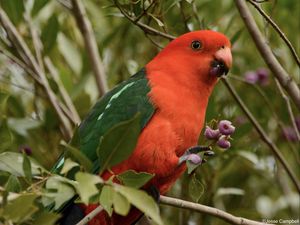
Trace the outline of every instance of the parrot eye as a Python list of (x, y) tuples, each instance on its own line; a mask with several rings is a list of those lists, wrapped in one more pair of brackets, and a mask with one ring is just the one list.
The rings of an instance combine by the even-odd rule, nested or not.
[(197, 41), (193, 41), (191, 44), (191, 48), (194, 50), (200, 50), (202, 47), (202, 43), (200, 41), (196, 40)]

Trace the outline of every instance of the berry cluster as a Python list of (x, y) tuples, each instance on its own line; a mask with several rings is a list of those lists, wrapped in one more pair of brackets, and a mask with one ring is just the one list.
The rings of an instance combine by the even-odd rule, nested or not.
[(257, 83), (263, 86), (264, 86), (268, 85), (269, 81), (269, 73), (267, 69), (263, 68), (260, 68), (255, 71), (250, 71), (246, 72), (244, 76), (246, 81), (251, 84), (255, 84)]
[(211, 140), (215, 140), (217, 141), (216, 143), (220, 148), (227, 149), (231, 146), (231, 144), (229, 140), (231, 135), (234, 133), (235, 129), (235, 127), (233, 126), (231, 121), (225, 120), (221, 120), (218, 124), (218, 128), (216, 129), (210, 128), (212, 127), (206, 126), (206, 128), (204, 134), (207, 139)]

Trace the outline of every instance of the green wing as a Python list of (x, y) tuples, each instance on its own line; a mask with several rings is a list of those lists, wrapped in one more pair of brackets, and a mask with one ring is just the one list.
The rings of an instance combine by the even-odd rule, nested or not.
[(82, 151), (94, 164), (94, 168), (99, 168), (96, 150), (99, 143), (100, 137), (104, 135), (107, 131), (115, 125), (121, 122), (132, 118), (138, 111), (141, 115), (141, 129), (145, 126), (152, 116), (155, 110), (148, 97), (150, 89), (145, 69), (142, 69), (126, 81), (123, 82), (109, 92), (98, 101), (86, 118), (81, 124), (79, 128), (80, 151)]

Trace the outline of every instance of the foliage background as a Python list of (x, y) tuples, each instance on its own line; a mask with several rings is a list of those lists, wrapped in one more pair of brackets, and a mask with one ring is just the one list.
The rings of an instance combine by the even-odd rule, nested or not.
[[(186, 199), (219, 208), (236, 215), (261, 221), (263, 219), (299, 219), (299, 195), (282, 168), (244, 115), (223, 84), (219, 82), (210, 100), (207, 112), (207, 122), (219, 118), (231, 120), (237, 128), (232, 143), (232, 148), (225, 152), (216, 149), (218, 155), (201, 167), (191, 176), (186, 174), (178, 181), (168, 195)], [(176, 36), (191, 30), (209, 28), (225, 33), (233, 42), (234, 65), (230, 73), (229, 78), (241, 97), (287, 160), (299, 178), (299, 142), (283, 135), (283, 128), (292, 126), (285, 100), (279, 90), (271, 73), (268, 85), (250, 84), (245, 81), (244, 73), (266, 67), (246, 29), (233, 1), (227, 0), (171, 1), (135, 1), (123, 0), (119, 2), (124, 9), (136, 16), (142, 13), (142, 4), (148, 5), (152, 2), (153, 6), (142, 18), (143, 23)], [(61, 84), (57, 83), (49, 73), (47, 77), (53, 90), (60, 99), (59, 86), (63, 85), (70, 96), (81, 118), (85, 116), (98, 98), (99, 94), (82, 37), (71, 11), (61, 3), (68, 5), (68, 1), (29, 0), (24, 2), (20, 0), (1, 0), (1, 5), (31, 49), (35, 50), (27, 21), (23, 18), (23, 13), (27, 11), (31, 15), (29, 19), (39, 35), (43, 48), (43, 56), (49, 57), (58, 73)], [(0, 148), (0, 152), (9, 151), (17, 152), (25, 148), (31, 149), (33, 157), (46, 168), (51, 168), (62, 151), (59, 143), (63, 138), (60, 131), (60, 123), (42, 88), (34, 82), (27, 72), (3, 54), (0, 54), (0, 107)], [(110, 88), (127, 78), (152, 59), (168, 41), (162, 37), (146, 34), (123, 16), (110, 0), (85, 0), (84, 4), (92, 24), (107, 76), (107, 80)], [(271, 0), (262, 4), (265, 11), (272, 17), (299, 52), (299, 16), (300, 2), (296, 0)], [(258, 24), (277, 58), (299, 85), (299, 68), (291, 56), (290, 52), (282, 40), (249, 3), (248, 4)], [(225, 222), (207, 215), (161, 205), (162, 216), (166, 224), (225, 224)], [(18, 57), (15, 50), (7, 47), (5, 33), (0, 28), (1, 42), (1, 52), (6, 51)], [(8, 177), (0, 176), (1, 186), (6, 183)], [(293, 107), (294, 114), (299, 117), (299, 111)]]

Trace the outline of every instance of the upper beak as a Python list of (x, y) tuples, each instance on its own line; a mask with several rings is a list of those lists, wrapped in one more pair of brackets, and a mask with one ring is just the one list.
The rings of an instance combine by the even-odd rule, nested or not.
[(216, 60), (221, 61), (223, 62), (228, 69), (230, 69), (232, 65), (232, 57), (231, 50), (228, 46), (220, 48), (217, 52), (216, 52), (214, 56)]
[(215, 76), (219, 76), (226, 75), (227, 74), (232, 65), (232, 57), (231, 50), (229, 47), (225, 47), (225, 46), (221, 48), (214, 54), (214, 59), (211, 66), (212, 66), (211, 73), (217, 75)]

